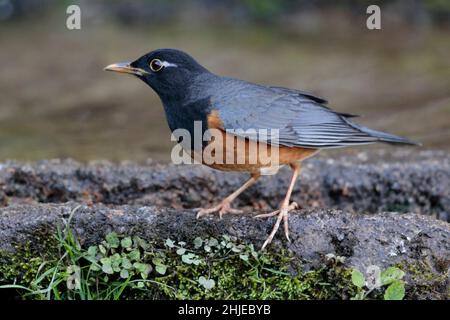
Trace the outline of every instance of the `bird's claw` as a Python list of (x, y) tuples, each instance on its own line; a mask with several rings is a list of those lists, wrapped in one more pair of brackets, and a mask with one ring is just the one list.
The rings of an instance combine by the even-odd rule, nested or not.
[(264, 218), (271, 217), (276, 215), (278, 216), (275, 224), (270, 234), (266, 240), (265, 241), (261, 249), (262, 250), (264, 250), (268, 244), (270, 244), (279, 228), (282, 219), (284, 224), (284, 229), (285, 235), (288, 241), (290, 242), (288, 222), (288, 215), (289, 211), (293, 210), (297, 208), (298, 208), (298, 204), (294, 202), (292, 202), (289, 206), (283, 207), (271, 213), (258, 215), (254, 217), (257, 218)]
[(219, 217), (221, 220), (223, 215), (229, 213), (234, 214), (238, 214), (242, 213), (242, 210), (235, 209), (231, 208), (230, 204), (231, 203), (225, 200), (218, 204), (218, 205), (211, 208), (198, 208), (194, 210), (198, 212), (196, 218), (198, 219), (202, 217), (203, 216), (217, 212), (219, 213)]
[[(275, 216), (280, 212), (280, 209), (274, 211), (269, 213), (261, 214), (254, 216), (254, 218), (267, 218)], [(296, 209), (299, 207), (297, 203), (295, 202), (293, 202), (287, 207), (286, 208), (288, 211)]]

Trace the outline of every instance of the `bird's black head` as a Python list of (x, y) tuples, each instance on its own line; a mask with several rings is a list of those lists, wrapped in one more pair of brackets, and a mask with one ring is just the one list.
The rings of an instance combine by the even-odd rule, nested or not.
[(199, 64), (188, 54), (175, 49), (158, 49), (148, 53), (132, 62), (120, 63), (112, 64), (106, 67), (105, 70), (131, 74), (135, 75), (149, 85), (162, 98), (176, 98), (185, 94), (188, 87), (192, 82), (194, 78), (203, 73), (209, 73), (206, 69)]

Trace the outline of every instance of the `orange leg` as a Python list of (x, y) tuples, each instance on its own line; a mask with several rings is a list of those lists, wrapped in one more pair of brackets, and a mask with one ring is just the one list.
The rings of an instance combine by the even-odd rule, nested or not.
[(241, 213), (241, 210), (233, 209), (230, 206), (232, 201), (240, 195), (244, 191), (256, 182), (260, 176), (259, 172), (254, 174), (252, 174), (251, 178), (246, 182), (239, 188), (227, 197), (218, 205), (208, 209), (202, 208), (197, 209), (198, 211), (197, 215), (197, 219), (205, 215), (210, 214), (215, 212), (219, 212), (219, 217), (222, 218), (222, 215), (228, 213)]
[(267, 245), (272, 241), (274, 236), (279, 228), (282, 219), (284, 223), (284, 227), (285, 235), (288, 241), (290, 241), (289, 235), (288, 220), (288, 212), (292, 210), (297, 208), (297, 204), (294, 202), (290, 204), (290, 198), (296, 181), (300, 172), (300, 164), (296, 163), (291, 165), (292, 170), (293, 168), (293, 172), (289, 187), (285, 197), (281, 205), (279, 210), (266, 214), (257, 215), (256, 218), (262, 218), (271, 217), (276, 215), (278, 216), (275, 224), (270, 234), (262, 246), (261, 250), (264, 250)]

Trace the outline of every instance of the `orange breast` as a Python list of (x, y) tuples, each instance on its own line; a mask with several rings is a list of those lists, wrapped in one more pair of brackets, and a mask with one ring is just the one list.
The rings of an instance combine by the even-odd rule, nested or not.
[(213, 130), (213, 135), (215, 139), (205, 147), (201, 156), (198, 154), (192, 155), (204, 164), (213, 168), (226, 171), (235, 171), (258, 172), (263, 168), (267, 168), (294, 163), (309, 157), (316, 153), (319, 150), (315, 149), (297, 147), (277, 146), (242, 138), (228, 133), (223, 130), (222, 122), (218, 116), (218, 113), (213, 111), (208, 118), (208, 128)]
[[(222, 138), (225, 142), (221, 149), (217, 150), (218, 148), (208, 150), (208, 146), (203, 150), (202, 163), (213, 168), (226, 171), (234, 171), (259, 172), (261, 168), (269, 168), (294, 163), (302, 160), (311, 156), (319, 150), (313, 149), (299, 147), (273, 146), (264, 143), (238, 137), (222, 131)], [(231, 148), (228, 147), (226, 142), (228, 139), (234, 142)], [(278, 152), (277, 157), (274, 153)]]

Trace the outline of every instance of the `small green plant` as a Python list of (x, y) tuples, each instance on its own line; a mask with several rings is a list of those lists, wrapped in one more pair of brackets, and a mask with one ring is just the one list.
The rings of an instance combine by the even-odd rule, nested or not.
[(383, 296), (384, 300), (402, 300), (405, 295), (405, 285), (402, 279), (405, 275), (403, 271), (396, 267), (390, 267), (385, 270), (381, 271), (376, 267), (374, 267), (367, 270), (370, 271), (367, 280), (359, 270), (353, 269), (351, 276), (352, 282), (358, 289), (357, 294), (351, 299), (356, 300), (362, 300), (367, 298), (371, 292), (377, 289), (385, 288), (384, 294)]
[[(118, 300), (125, 291), (135, 289), (140, 290), (149, 285), (155, 285), (168, 286), (147, 277), (154, 267), (156, 273), (163, 273), (163, 268), (157, 264), (144, 263), (142, 257), (149, 244), (138, 237), (120, 237), (115, 233), (110, 233), (99, 245), (91, 246), (86, 250), (82, 248), (79, 242), (69, 227), (71, 219), (76, 210), (75, 208), (70, 216), (64, 228), (58, 228), (55, 238), (57, 242), (59, 255), (56, 259), (42, 262), (35, 273), (35, 277), (25, 286), (21, 284), (13, 284), (0, 286), (4, 289), (17, 289), (25, 291), (22, 295), (24, 298), (41, 299), (83, 299), (109, 299)], [(154, 253), (154, 260), (157, 261), (158, 253)]]
[[(44, 256), (37, 255), (31, 251), (20, 257), (12, 255), (0, 256), (4, 263), (0, 265), (0, 278), (1, 288), (17, 289), (17, 294), (24, 299), (177, 299), (333, 299), (366, 298), (373, 289), (363, 275), (344, 266), (345, 258), (329, 254), (321, 267), (305, 271), (301, 261), (293, 257), (291, 253), (284, 250), (276, 252), (258, 252), (252, 244), (241, 243), (235, 238), (225, 235), (218, 237), (196, 238), (188, 242), (168, 239), (161, 243), (149, 242), (137, 236), (120, 235), (114, 232), (110, 233), (99, 243), (86, 247), (82, 246), (70, 227), (70, 222), (75, 209), (63, 227), (58, 228), (51, 246), (51, 254)], [(385, 298), (403, 297), (404, 289), (402, 280), (403, 274), (389, 268), (382, 274), (383, 286), (388, 286), (385, 293)], [(379, 294), (371, 297), (380, 298)]]

